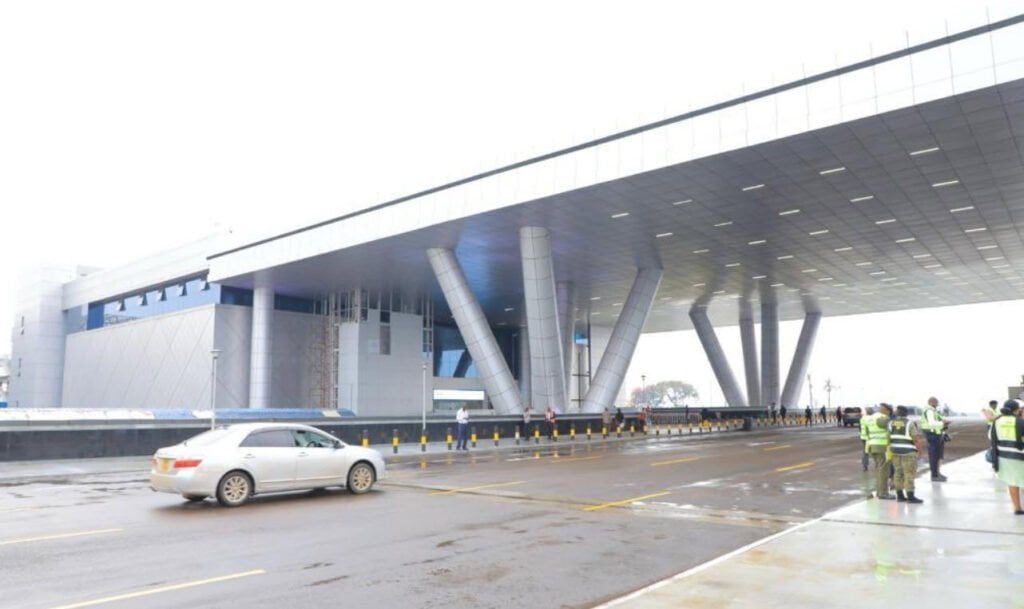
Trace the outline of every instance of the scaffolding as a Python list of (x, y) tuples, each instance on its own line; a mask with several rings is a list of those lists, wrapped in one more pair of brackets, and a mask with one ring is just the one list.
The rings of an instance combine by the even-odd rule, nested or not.
[(336, 293), (331, 293), (315, 300), (314, 312), (319, 318), (314, 338), (310, 343), (310, 354), (312, 369), (309, 402), (316, 408), (327, 410), (337, 410), (338, 402), (339, 352), (340, 326), (343, 315), (343, 296)]

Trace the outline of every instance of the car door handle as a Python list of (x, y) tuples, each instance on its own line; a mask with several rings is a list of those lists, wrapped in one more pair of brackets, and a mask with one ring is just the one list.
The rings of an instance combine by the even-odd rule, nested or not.
[(308, 453), (304, 452), (297, 453), (299, 457), (303, 457), (308, 456)]
[(245, 460), (246, 459), (251, 459), (255, 457), (255, 455), (251, 454), (248, 454), (244, 455)]

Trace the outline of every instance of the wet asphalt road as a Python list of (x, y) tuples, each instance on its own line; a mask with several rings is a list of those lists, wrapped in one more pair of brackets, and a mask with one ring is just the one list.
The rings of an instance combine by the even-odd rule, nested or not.
[[(869, 482), (860, 470), (857, 431), (819, 427), (641, 441), (627, 444), (474, 455), (403, 457), (391, 466), (389, 480), (372, 493), (359, 497), (338, 491), (260, 497), (244, 508), (229, 510), (210, 502), (190, 506), (174, 496), (150, 492), (141, 474), (109, 474), (0, 485), (0, 607), (46, 609), (94, 606), (115, 608), (232, 607), (587, 607), (691, 567), (864, 496)], [(948, 460), (983, 449), (982, 424), (963, 424), (948, 449)]]

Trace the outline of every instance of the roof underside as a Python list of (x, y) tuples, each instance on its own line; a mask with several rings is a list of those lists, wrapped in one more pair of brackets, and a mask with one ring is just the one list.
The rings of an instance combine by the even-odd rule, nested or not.
[[(310, 296), (358, 286), (434, 291), (442, 318), (446, 310), (423, 251), (432, 246), (453, 246), (478, 298), (493, 324), (519, 324), (522, 294), (517, 228), (531, 224), (551, 229), (558, 280), (572, 281), (577, 288), (579, 315), (598, 325), (612, 324), (638, 267), (661, 266), (665, 274), (645, 332), (689, 329), (688, 311), (694, 300), (711, 298), (709, 310), (715, 324), (735, 324), (738, 297), (757, 299), (760, 291), (774, 285), (783, 320), (802, 317), (804, 296), (812, 295), (826, 315), (842, 315), (1024, 298), (1024, 241), (1024, 79), (550, 196), (267, 269), (264, 274), (283, 293)], [(252, 274), (225, 279), (228, 284), (251, 286)]]

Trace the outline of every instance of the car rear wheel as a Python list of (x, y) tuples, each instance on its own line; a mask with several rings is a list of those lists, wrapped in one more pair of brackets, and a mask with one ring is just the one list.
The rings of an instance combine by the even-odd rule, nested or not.
[(206, 495), (183, 495), (185, 500), (191, 503), (195, 503), (203, 501), (206, 499)]
[(371, 489), (375, 481), (375, 473), (372, 466), (364, 462), (360, 462), (353, 466), (348, 474), (347, 483), (347, 489), (354, 494), (361, 494), (365, 493)]
[(251, 479), (246, 473), (239, 471), (232, 471), (225, 475), (220, 481), (217, 488), (217, 500), (222, 506), (229, 507), (237, 507), (242, 505), (248, 501), (252, 494), (253, 484)]

